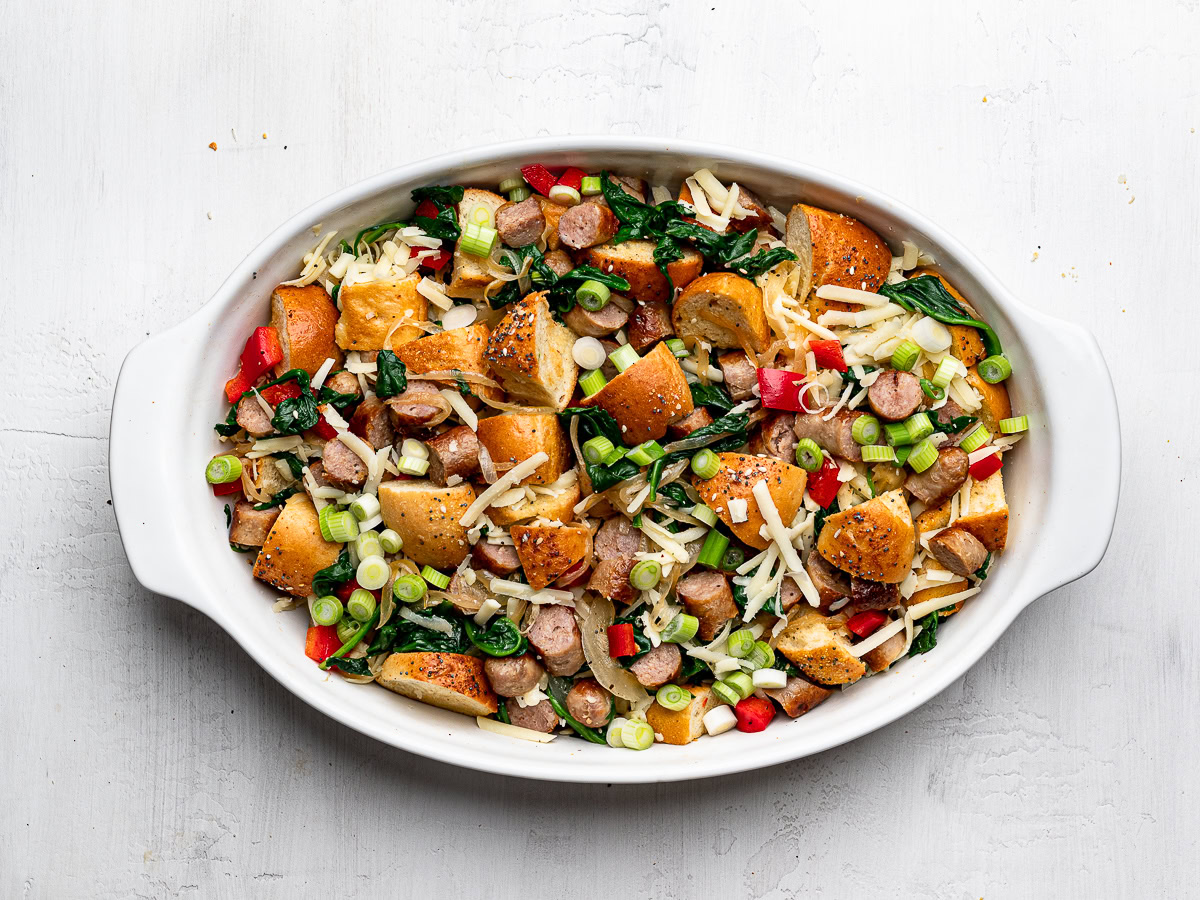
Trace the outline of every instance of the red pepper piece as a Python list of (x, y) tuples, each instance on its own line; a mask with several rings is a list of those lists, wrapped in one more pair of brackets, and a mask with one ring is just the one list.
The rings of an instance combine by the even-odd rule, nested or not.
[(239, 372), (227, 382), (225, 389), (228, 402), (235, 403), (246, 390), (264, 373), (282, 361), (283, 357), (282, 350), (276, 330), (269, 326), (262, 326), (255, 329), (249, 337), (241, 355)]
[(538, 163), (520, 168), (522, 175), (528, 184), (536, 191), (544, 196), (548, 196), (550, 189), (556, 184), (556, 178), (543, 166)]
[(637, 647), (632, 623), (620, 623), (608, 627), (607, 631), (610, 656), (614, 658), (633, 655), (637, 654)]
[(977, 461), (969, 467), (969, 473), (976, 482), (981, 481), (989, 477), (1002, 468), (1002, 460), (998, 454), (993, 453)]
[(807, 481), (807, 490), (811, 498), (823, 508), (828, 507), (834, 500), (840, 488), (840, 483), (837, 476), (840, 469), (839, 465), (829, 456), (825, 454), (821, 469), (814, 473), (809, 473)]
[(430, 218), (436, 218), (439, 211), (436, 205), (430, 200), (423, 200), (416, 208), (414, 212), (414, 216)]
[(766, 368), (758, 368), (757, 373), (762, 404), (765, 408), (798, 412), (805, 412), (800, 402), (800, 390), (805, 383), (803, 375), (791, 371)]
[(435, 271), (440, 271), (452, 258), (451, 252), (447, 250), (441, 250), (435, 255), (426, 257), (420, 260), (419, 266)]
[(847, 628), (859, 638), (866, 638), (888, 621), (888, 616), (880, 610), (871, 609), (856, 614), (847, 621)]
[(339, 649), (343, 643), (338, 639), (336, 626), (324, 626), (316, 625), (308, 628), (306, 636), (305, 653), (307, 657), (318, 663), (322, 662)]
[(328, 407), (328, 404), (323, 404), (317, 408), (321, 414), (318, 421), (311, 430), (326, 440), (332, 440), (337, 438), (338, 434), (337, 430), (325, 419), (325, 412)]
[(213, 492), (215, 496), (225, 496), (240, 492), (242, 489), (242, 485), (240, 479), (232, 482), (211, 485)]
[(577, 191), (581, 189), (582, 178), (586, 176), (586, 172), (574, 166), (567, 168), (559, 177), (557, 183), (563, 185), (570, 187)]
[(848, 368), (845, 362), (840, 342), (836, 340), (810, 341), (809, 348), (814, 353), (815, 361), (818, 367), (833, 369), (840, 372), (847, 372)]
[(261, 390), (260, 393), (264, 400), (273, 407), (278, 406), (283, 400), (299, 398), (301, 394), (301, 388), (296, 382), (293, 381), (271, 386)]
[(573, 587), (583, 583), (589, 577), (590, 569), (586, 556), (566, 571), (556, 580), (555, 585), (557, 587), (565, 589)]
[(742, 732), (753, 733), (760, 732), (766, 729), (777, 713), (774, 706), (768, 699), (752, 696), (743, 699), (733, 708), (737, 719), (737, 729)]
[(352, 592), (361, 587), (354, 576), (334, 591), (335, 595), (344, 602), (349, 599)]

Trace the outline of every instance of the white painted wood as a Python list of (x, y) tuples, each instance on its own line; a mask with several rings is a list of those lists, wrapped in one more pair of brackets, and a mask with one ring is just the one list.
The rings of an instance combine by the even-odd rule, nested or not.
[[(0, 701), (0, 894), (7, 897), (405, 896), (429, 885), (452, 897), (611, 894), (615, 875), (637, 896), (1185, 897), (1197, 848), (1196, 547), (1200, 508), (1193, 502), (1197, 392), (1195, 275), (1200, 268), (1197, 3), (985, 4), (780, 4), (598, 0), (582, 10), (542, 3), (320, 3), (304, 0), (192, 3), (28, 3), (0, 17), (0, 236), (8, 249), (8, 400), (0, 409), (0, 454), (7, 476), (0, 542), (6, 685)], [(443, 149), (541, 133), (614, 131), (715, 139), (802, 158), (882, 187), (948, 226), (1025, 298), (1094, 329), (1115, 371), (1125, 419), (1123, 507), (1111, 550), (1096, 574), (1035, 604), (969, 675), (920, 712), (850, 746), (755, 775), (653, 789), (573, 788), (477, 776), (365, 741), (299, 704), (205, 618), (139, 588), (126, 566), (106, 495), (107, 408), (121, 359), (135, 342), (176, 322), (203, 302), (243, 254), (286, 216), (338, 186)]]

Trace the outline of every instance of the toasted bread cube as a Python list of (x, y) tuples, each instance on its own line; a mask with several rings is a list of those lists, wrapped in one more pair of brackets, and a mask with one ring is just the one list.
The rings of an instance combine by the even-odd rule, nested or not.
[[(465, 253), (456, 245), (453, 256), (452, 280), (445, 292), (449, 297), (476, 300), (483, 299), (485, 287), (495, 279), (482, 258)], [(469, 222), (474, 222), (473, 216), (477, 208), (487, 209), (490, 225), (494, 225), (496, 211), (507, 202), (505, 198), (492, 192), (475, 188), (466, 188), (462, 200), (458, 205), (458, 216), (460, 229), (464, 229)]]
[(416, 290), (422, 276), (415, 274), (401, 280), (344, 285), (339, 292), (341, 311), (336, 328), (337, 345), (346, 350), (367, 351), (385, 349), (385, 339), (390, 334), (390, 348), (394, 349), (420, 337), (424, 332), (412, 323), (426, 320), (428, 307), (427, 299)]
[(818, 539), (817, 551), (830, 563), (843, 571), (861, 578), (888, 583), (900, 583), (909, 574), (915, 553), (915, 530), (908, 506), (900, 489), (884, 493), (866, 502), (828, 517)]
[(498, 701), (485, 675), (483, 659), (462, 654), (431, 652), (393, 653), (385, 660), (376, 680), (382, 686), (404, 696), (451, 711), (471, 716), (488, 716), (497, 712)]
[(267, 536), (256, 559), (253, 570), (254, 577), (296, 597), (308, 597), (312, 592), (312, 580), (317, 572), (332, 565), (339, 555), (342, 544), (324, 541), (321, 535), (316, 509), (306, 494), (295, 494), (289, 497)]
[(789, 659), (805, 676), (823, 685), (851, 683), (858, 680), (866, 671), (864, 663), (851, 652), (850, 632), (845, 627), (845, 618), (841, 616), (824, 617), (817, 610), (805, 609), (793, 618), (778, 638), (776, 649)]
[[(1009, 513), (1003, 486), (1003, 470), (1000, 469), (979, 483), (968, 475), (970, 487), (970, 506), (968, 514), (956, 520), (954, 525), (972, 533), (990, 552), (1000, 552), (1006, 547)], [(922, 512), (918, 517), (915, 524), (917, 532), (924, 533), (947, 527), (950, 523), (950, 511), (954, 498), (952, 497), (939, 506)]]
[(672, 280), (669, 284), (654, 260), (655, 242), (644, 240), (628, 240), (618, 244), (609, 243), (593, 247), (583, 253), (583, 263), (597, 267), (603, 272), (617, 275), (626, 279), (630, 284), (629, 297), (644, 303), (673, 301), (672, 284), (675, 289), (682, 289), (699, 276), (703, 268), (704, 256), (690, 247), (684, 247), (682, 258), (668, 264), (667, 269)]
[(707, 686), (690, 686), (686, 688), (692, 695), (692, 699), (684, 709), (677, 711), (669, 710), (654, 702), (646, 713), (647, 720), (657, 735), (661, 735), (664, 743), (676, 745), (687, 745), (704, 734), (703, 717), (712, 704), (711, 688)]
[(601, 389), (582, 401), (583, 407), (598, 406), (610, 414), (621, 428), (623, 443), (630, 445), (664, 437), (670, 425), (690, 415), (694, 409), (691, 392), (678, 361), (664, 342), (660, 342), (648, 353), (624, 371), (618, 374)]
[(487, 359), (507, 392), (517, 401), (533, 406), (549, 407), (559, 412), (566, 408), (574, 391), (578, 369), (572, 355), (574, 336), (570, 329), (554, 321), (544, 292), (531, 294), (518, 303), (513, 304), (492, 332), (487, 343)]
[[(479, 322), (463, 328), (457, 328), (418, 338), (396, 349), (397, 358), (405, 364), (409, 377), (424, 375), (428, 373), (457, 371), (493, 377), (486, 358), (486, 349), (490, 331), (486, 324)], [(503, 394), (498, 388), (470, 383), (468, 388), (477, 395), (498, 399)], [(443, 378), (439, 383), (449, 386), (456, 386), (457, 382)]]
[(425, 480), (392, 480), (379, 485), (378, 495), (382, 516), (387, 528), (395, 530), (403, 539), (403, 553), (419, 565), (429, 565), (436, 569), (455, 568), (470, 552), (466, 528), (458, 523), (477, 497), (473, 488), (468, 481), (451, 487), (438, 487)]
[(280, 374), (294, 368), (303, 369), (311, 376), (322, 366), (327, 358), (334, 358), (335, 366), (340, 366), (344, 357), (335, 340), (338, 309), (324, 288), (315, 283), (302, 287), (280, 284), (272, 294), (270, 325), (276, 329), (283, 353), (283, 359), (276, 369)]
[[(729, 453), (717, 453), (722, 468), (713, 478), (705, 480), (693, 475), (693, 484), (703, 500), (734, 533), (741, 541), (759, 550), (766, 549), (770, 542), (758, 533), (766, 521), (751, 490), (758, 481), (765, 480), (770, 494), (785, 527), (790, 526), (802, 503), (808, 473), (800, 468), (771, 457)], [(729, 502), (736, 499), (746, 500), (747, 521), (735, 523), (729, 508)]]
[(672, 322), (677, 335), (687, 340), (702, 340), (721, 348), (741, 348), (754, 353), (765, 352), (770, 342), (770, 333), (764, 309), (762, 292), (753, 281), (729, 272), (713, 272), (695, 279), (682, 292), (672, 308)]
[(516, 550), (529, 585), (538, 591), (544, 588), (573, 566), (590, 555), (592, 543), (590, 532), (584, 526), (535, 526), (513, 525), (510, 531)]
[(539, 518), (562, 522), (568, 522), (574, 518), (574, 508), (581, 498), (581, 491), (578, 481), (559, 494), (540, 494), (533, 500), (522, 500), (514, 504), (502, 507), (489, 507), (486, 514), (497, 526), (503, 527), (532, 519)]

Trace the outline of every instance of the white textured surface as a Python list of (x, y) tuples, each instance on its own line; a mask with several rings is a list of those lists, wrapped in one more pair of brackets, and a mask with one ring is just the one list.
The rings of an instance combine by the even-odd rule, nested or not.
[[(1167, 386), (1196, 372), (1194, 275), (1200, 268), (1197, 3), (987, 4), (983, 12), (929, 5), (803, 4), (600, 2), (578, 12), (536, 3), (195, 3), (181, 4), (29, 4), (0, 19), (0, 235), (8, 247), (9, 399), (0, 411), (0, 456), (8, 477), (0, 536), (0, 608), (6, 624), (7, 682), (0, 704), (0, 895), (38, 897), (407, 895), (416, 885), (463, 897), (608, 893), (613, 874), (644, 895), (1037, 897), (1186, 896), (1197, 847), (1196, 542), (1200, 513), (1189, 492), (1198, 434), (1195, 384)], [(365, 741), (302, 706), (201, 615), (140, 589), (126, 566), (107, 499), (106, 438), (110, 392), (125, 351), (200, 306), (241, 256), (283, 218), (336, 187), (439, 150), (537, 133), (611, 131), (715, 139), (802, 158), (879, 186), (945, 224), (1021, 294), (1052, 313), (1093, 327), (1113, 367), (1125, 419), (1123, 504), (1112, 548), (1097, 573), (1034, 604), (969, 676), (913, 716), (838, 751), (752, 775), (655, 789), (575, 788), (477, 776)]]

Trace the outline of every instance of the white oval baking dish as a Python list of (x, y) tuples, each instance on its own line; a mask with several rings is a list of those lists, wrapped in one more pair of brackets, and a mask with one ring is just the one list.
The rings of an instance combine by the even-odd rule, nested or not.
[[(658, 782), (722, 775), (793, 760), (848, 742), (893, 721), (936, 695), (978, 661), (1028, 603), (1094, 569), (1107, 547), (1115, 519), (1120, 479), (1120, 429), (1112, 381), (1094, 338), (1080, 326), (1054, 319), (1019, 302), (956, 240), (919, 214), (868, 187), (791, 160), (704, 143), (635, 137), (541, 138), (452, 153), (394, 170), (332, 194), (281, 225), (237, 267), (211, 300), (184, 322), (136, 347), (124, 361), (116, 387), (110, 434), (110, 481), (121, 537), (135, 576), (146, 588), (184, 601), (212, 618), (283, 685), (318, 710), (373, 738), (431, 758), (494, 773), (575, 782)], [(1017, 375), (1009, 382), (1015, 409), (1029, 416), (1033, 429), (1006, 466), (1005, 485), (1012, 516), (1009, 544), (981, 593), (940, 632), (938, 648), (856, 686), (793, 722), (782, 717), (763, 734), (730, 733), (682, 747), (659, 745), (646, 752), (622, 752), (565, 737), (542, 746), (480, 731), (472, 719), (424, 705), (375, 687), (351, 685), (321, 671), (304, 656), (304, 614), (271, 612), (277, 594), (250, 578), (246, 557), (229, 551), (221, 506), (200, 475), (215, 448), (212, 427), (227, 412), (221, 391), (250, 329), (266, 321), (271, 288), (294, 275), (318, 224), (345, 231), (410, 213), (409, 189), (433, 182), (494, 183), (518, 166), (532, 161), (645, 175), (654, 183), (674, 184), (703, 165), (725, 181), (736, 180), (785, 210), (798, 199), (854, 215), (878, 231), (895, 249), (907, 238), (929, 253), (1000, 335)]]

